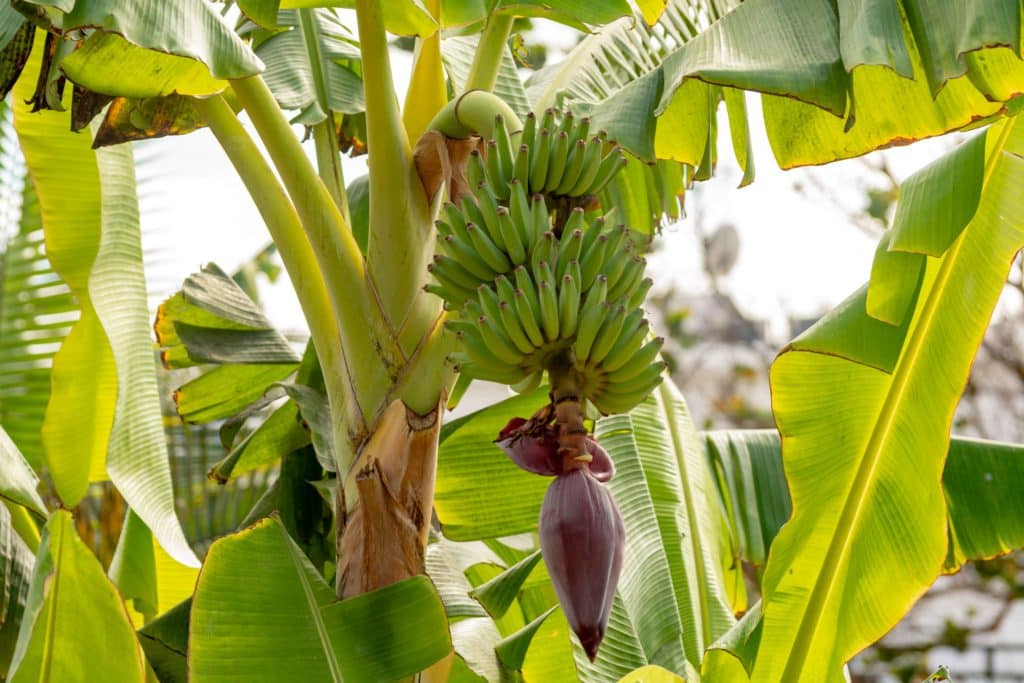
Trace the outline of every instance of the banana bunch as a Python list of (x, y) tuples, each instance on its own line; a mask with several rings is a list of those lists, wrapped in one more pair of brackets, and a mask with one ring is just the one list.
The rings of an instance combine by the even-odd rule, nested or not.
[[(644, 276), (646, 260), (639, 254), (628, 227), (608, 225), (608, 217), (576, 207), (556, 226), (552, 196), (578, 196), (599, 191), (623, 165), (621, 152), (603, 153), (605, 143), (599, 136), (587, 139), (588, 121), (574, 122), (571, 114), (564, 114), (558, 126), (554, 125), (555, 114), (548, 110), (538, 131), (532, 115), (523, 130), (519, 154), (513, 158), (511, 140), (500, 116), (495, 119), (494, 138), (486, 143), (487, 154), (471, 153), (466, 174), (473, 192), (443, 207), (437, 224), (437, 252), (428, 268), (433, 280), (424, 288), (442, 298), (447, 309), (458, 313), (445, 323), (459, 340), (460, 350), (451, 357), (460, 372), (472, 377), (509, 384), (522, 392), (538, 385), (553, 358), (570, 359), (579, 375), (581, 398), (589, 399), (601, 413), (626, 412), (645, 398), (658, 385), (666, 365), (658, 358), (663, 339), (652, 337), (641, 305), (653, 282)], [(555, 145), (549, 145), (550, 130), (557, 130)]]
[(521, 131), (510, 131), (503, 116), (496, 117), (492, 139), (486, 142), (483, 155), (478, 153), (467, 169), (471, 185), (482, 180), (488, 182), (502, 201), (508, 200), (508, 182), (515, 179), (530, 193), (541, 193), (552, 196), (579, 197), (599, 194), (627, 161), (621, 149), (607, 138), (606, 131), (590, 136), (590, 120), (584, 117), (578, 121), (570, 112), (560, 113), (553, 109), (547, 109), (539, 120), (534, 113), (528, 114)]

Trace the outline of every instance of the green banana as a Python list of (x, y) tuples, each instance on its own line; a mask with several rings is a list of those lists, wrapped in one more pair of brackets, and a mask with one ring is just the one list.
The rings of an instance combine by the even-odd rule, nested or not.
[(582, 117), (579, 121), (573, 128), (571, 134), (570, 143), (573, 145), (580, 141), (586, 141), (588, 138), (590, 130), (591, 120), (589, 117)]
[(494, 281), (498, 298), (501, 300), (511, 301), (514, 294), (515, 288), (514, 286), (505, 274), (501, 274)]
[(515, 224), (515, 220), (508, 209), (504, 205), (497, 208), (496, 215), (498, 223), (498, 228), (504, 242), (512, 264), (517, 266), (523, 264), (526, 260), (527, 256), (526, 247), (523, 242), (518, 228)]
[(530, 201), (523, 184), (514, 178), (509, 183), (509, 210), (521, 232), (525, 244), (532, 244), (532, 225), (533, 219)]
[[(576, 333), (580, 303), (580, 290), (578, 282), (579, 268), (577, 261), (572, 261), (569, 270), (562, 278), (559, 288), (558, 296), (559, 314), (559, 333), (562, 339), (569, 339)], [(575, 271), (576, 278), (575, 280), (571, 271)]]
[(600, 168), (600, 162), (602, 149), (603, 145), (599, 138), (591, 138), (587, 143), (582, 164), (582, 170), (576, 182), (573, 186), (566, 194), (569, 196), (579, 196), (584, 194), (591, 186)]
[(589, 288), (598, 276), (605, 259), (605, 252), (608, 242), (608, 237), (605, 235), (599, 235), (590, 249), (583, 252), (580, 259), (581, 264), (581, 287), (585, 290)]
[(587, 363), (588, 358), (594, 343), (601, 330), (603, 321), (609, 320), (613, 312), (611, 306), (602, 298), (593, 305), (589, 305), (590, 296), (588, 292), (588, 304), (579, 315), (576, 333), (576, 339), (573, 344), (573, 350), (575, 354), (577, 367), (582, 369)]
[(538, 131), (545, 129), (552, 131), (556, 131), (556, 117), (557, 111), (553, 108), (547, 108), (536, 126)]
[(521, 365), (524, 356), (505, 335), (500, 326), (500, 319), (492, 321), (485, 315), (477, 318), (478, 329), (481, 339), (491, 355), (500, 360), (515, 366)]
[(613, 299), (630, 296), (639, 285), (643, 277), (644, 270), (646, 265), (646, 260), (640, 256), (634, 256), (625, 266), (620, 274), (614, 281), (609, 279), (610, 284), (609, 296)]
[(506, 121), (502, 116), (498, 115), (495, 120), (495, 134), (494, 139), (497, 146), (499, 165), (501, 174), (500, 183), (495, 178), (495, 183), (498, 187), (505, 188), (508, 180), (512, 178), (513, 168), (513, 160), (512, 158), (513, 150), (511, 138), (511, 132), (507, 125)]
[(504, 247), (508, 248), (508, 244), (504, 243), (500, 230), (497, 212), (500, 205), (498, 197), (493, 192), (491, 186), (485, 183), (478, 186), (474, 192), (474, 196), (477, 200), (479, 210), (483, 217), (483, 223), (478, 223), (479, 226), (485, 228), (496, 242), (501, 242)]
[[(558, 256), (554, 271), (558, 278), (565, 274), (569, 261), (579, 261), (581, 251), (583, 236), (583, 232), (577, 228), (568, 233), (568, 224), (558, 247)], [(574, 212), (582, 210), (576, 209)]]
[(445, 302), (444, 307), (449, 310), (452, 310), (471, 296), (473, 292), (455, 286), (451, 283), (442, 284), (438, 283), (428, 283), (423, 287), (423, 291), (439, 297)]
[(658, 361), (645, 368), (639, 373), (627, 381), (619, 382), (608, 382), (602, 393), (612, 397), (621, 397), (634, 395), (638, 393), (645, 394), (658, 384), (667, 365), (664, 361)]
[(487, 172), (483, 156), (478, 149), (474, 149), (469, 152), (466, 164), (466, 177), (470, 188), (475, 188), (481, 183), (487, 181)]
[(552, 231), (548, 231), (543, 234), (538, 242), (534, 245), (534, 249), (530, 255), (530, 265), (534, 274), (539, 273), (539, 268), (541, 263), (546, 263), (550, 265), (557, 262), (557, 239)]
[(501, 273), (510, 271), (512, 266), (504, 252), (498, 248), (485, 231), (479, 228), (474, 224), (468, 223), (466, 228), (472, 243), (480, 256), (495, 273)]
[(604, 232), (607, 221), (605, 216), (598, 216), (591, 221), (589, 225), (585, 228), (581, 254), (581, 258), (584, 258), (588, 250), (593, 246), (598, 236)]
[(452, 283), (463, 289), (472, 291), (479, 285), (480, 281), (453, 259), (443, 254), (435, 254), (430, 265), (428, 263), (428, 271), (437, 279), (440, 284)]
[(634, 247), (632, 240), (627, 240), (617, 253), (610, 250), (606, 250), (605, 266), (601, 271), (607, 276), (609, 284), (609, 288), (613, 289), (625, 270), (633, 262), (632, 253)]
[(513, 177), (525, 186), (529, 184), (530, 168), (530, 148), (525, 144), (519, 145), (518, 153), (514, 161), (513, 170)]
[(518, 319), (512, 303), (508, 301), (503, 300), (499, 302), (499, 315), (505, 332), (519, 351), (525, 355), (532, 354), (535, 350), (535, 346), (525, 333), (524, 328)]
[(551, 230), (551, 222), (544, 196), (539, 193), (532, 195), (531, 208), (532, 226), (530, 232), (530, 236), (529, 245), (534, 245), (540, 240), (545, 233)]
[(565, 195), (574, 187), (582, 172), (586, 154), (587, 145), (586, 141), (581, 138), (570, 144), (567, 162), (558, 185), (553, 189), (553, 194), (560, 195)]
[[(496, 292), (484, 283), (477, 288), (477, 295), (475, 301), (467, 303), (467, 319), (478, 318), (482, 315), (493, 321), (493, 322), (500, 325), (500, 309), (499, 305), (500, 301)], [(469, 304), (475, 303), (476, 307)]]
[(539, 316), (540, 318), (539, 303), (535, 309), (531, 305), (531, 299), (524, 293), (522, 289), (516, 289), (512, 300), (519, 319), (527, 335), (531, 342), (535, 347), (541, 347), (544, 343), (544, 338), (539, 326)]
[(482, 281), (489, 281), (494, 278), (495, 273), (466, 242), (449, 235), (443, 241), (444, 251), (478, 279)]
[(547, 128), (543, 128), (539, 132), (533, 148), (531, 151), (531, 164), (529, 180), (529, 186), (531, 191), (542, 192), (546, 178), (549, 158), (552, 144), (551, 135)]
[(543, 184), (543, 190), (549, 193), (553, 191), (559, 184), (568, 159), (569, 147), (569, 135), (564, 131), (560, 131), (557, 135), (552, 143), (552, 149), (549, 157), (546, 177)]
[(629, 358), (627, 363), (613, 372), (609, 372), (608, 382), (614, 383), (630, 380), (637, 375), (658, 358), (665, 339), (657, 337), (647, 342)]
[(630, 359), (642, 346), (648, 334), (650, 325), (645, 319), (636, 331), (626, 334), (621, 334), (607, 355), (600, 363), (600, 367), (606, 374), (610, 374), (617, 370), (627, 363)]
[(553, 274), (549, 265), (546, 261), (541, 261), (535, 272), (537, 276), (537, 288), (540, 305), (542, 327), (547, 341), (552, 342), (559, 338), (559, 313), (556, 288)]
[[(507, 180), (503, 169), (499, 151), (499, 143), (494, 140), (490, 140), (485, 144), (486, 152), (485, 164), (486, 172), (486, 183), (491, 187), (498, 199), (503, 201), (508, 198), (502, 190), (507, 190), (506, 184)], [(472, 184), (472, 179), (469, 178), (472, 188), (478, 184)]]
[(446, 202), (442, 209), (443, 218), (439, 221), (449, 226), (455, 226), (460, 225), (464, 227), (466, 220), (462, 210), (460, 210), (458, 206), (452, 202)]
[(516, 267), (514, 271), (515, 283), (516, 288), (524, 293), (528, 300), (531, 308), (536, 314), (535, 318), (539, 324), (540, 318), (540, 307), (539, 298), (535, 284), (534, 279), (527, 270), (525, 266), (521, 265)]
[(643, 278), (640, 283), (629, 297), (626, 305), (633, 308), (642, 306), (646, 300), (646, 297), (653, 284), (653, 280), (650, 278)]
[(594, 368), (599, 367), (600, 363), (611, 349), (618, 338), (623, 327), (623, 323), (626, 316), (626, 308), (621, 305), (616, 305), (611, 315), (606, 318), (595, 338), (586, 358), (586, 363)]
[(613, 151), (602, 159), (596, 174), (586, 191), (586, 194), (596, 195), (602, 191), (616, 175), (616, 174), (626, 166), (628, 162), (624, 154), (620, 151)]
[(527, 155), (535, 140), (535, 135), (537, 128), (537, 116), (532, 112), (527, 114), (520, 137), (520, 145), (519, 149), (521, 154), (525, 146)]

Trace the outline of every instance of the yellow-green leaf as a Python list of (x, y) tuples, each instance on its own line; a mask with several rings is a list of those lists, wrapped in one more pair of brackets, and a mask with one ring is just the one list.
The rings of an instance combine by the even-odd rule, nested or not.
[(945, 505), (941, 483), (953, 412), (1015, 253), (1024, 245), (1024, 160), (1019, 155), (1024, 139), (1010, 119), (988, 133), (995, 142), (987, 151), (984, 188), (975, 217), (940, 259), (930, 258), (906, 337), (890, 374), (842, 351), (843, 338), (860, 336), (871, 341), (867, 315), (833, 318), (821, 324), (814, 347), (795, 347), (778, 358), (771, 371), (774, 410), (783, 440), (784, 463), (793, 502), (793, 515), (774, 541), (763, 583), (765, 625), (752, 680), (819, 681), (841, 680), (843, 662), (887, 632), (930, 585), (942, 567), (947, 547)]
[(36, 683), (40, 681), (60, 681), (64, 683), (90, 683), (103, 680), (131, 683), (144, 681), (143, 665), (137, 641), (126, 610), (114, 586), (105, 576), (99, 562), (76, 533), (70, 512), (56, 511), (46, 526), (32, 579), (16, 650), (12, 662), (11, 683)]

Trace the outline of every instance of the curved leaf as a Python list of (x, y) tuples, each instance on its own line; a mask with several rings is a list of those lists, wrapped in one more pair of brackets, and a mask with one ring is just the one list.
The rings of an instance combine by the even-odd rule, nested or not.
[(62, 61), (61, 67), (73, 81), (95, 92), (133, 97), (161, 96), (176, 93), (191, 95), (208, 95), (224, 89), (227, 80), (255, 75), (263, 70), (263, 65), (227, 23), (215, 7), (202, 0), (184, 0), (168, 3), (161, 0), (141, 0), (127, 4), (118, 0), (82, 0), (74, 3), (73, 7), (61, 7), (64, 13), (59, 22), (63, 32), (96, 29), (80, 47)]
[(30, 587), (9, 680), (14, 683), (56, 680), (72, 683), (106, 680), (142, 683), (145, 679), (137, 641), (126, 610), (115, 588), (105, 576), (99, 563), (76, 533), (70, 513), (62, 510), (54, 513), (45, 529)]
[(190, 678), (198, 683), (210, 681), (293, 681), (298, 670), (310, 680), (341, 681), (394, 680), (420, 671), (447, 654), (451, 649), (444, 609), (428, 578), (417, 577), (338, 603), (333, 592), (276, 519), (270, 517), (245, 530), (214, 543), (200, 575), (193, 603), (189, 641)]
[[(89, 136), (69, 133), (67, 112), (30, 113), (22, 100), (16, 104), (16, 124), (29, 171), (36, 182), (51, 262), (79, 299), (83, 313), (56, 356), (52, 373), (53, 390), (43, 428), (47, 460), (56, 488), (67, 506), (77, 504), (94, 472), (104, 467), (123, 496), (173, 556), (187, 564), (197, 564), (176, 517), (149, 330), (133, 158), (129, 146), (92, 151)], [(32, 85), (22, 78), (17, 86), (19, 97), (29, 91)]]
[[(22, 150), (35, 186), (46, 237), (46, 250), (50, 263), (70, 289), (82, 312), (53, 359), (50, 397), (41, 431), (46, 463), (58, 494), (66, 505), (73, 506), (84, 496), (89, 479), (103, 477), (108, 440), (114, 416), (116, 375), (113, 356), (93, 305), (88, 285), (89, 274), (97, 254), (102, 228), (100, 186), (98, 168), (87, 136), (70, 134), (68, 114), (46, 110), (32, 115), (28, 103), (34, 91), (33, 73), (39, 72), (41, 39), (14, 91), (14, 120)], [(88, 374), (79, 370), (88, 366)]]
[[(1024, 180), (1024, 160), (1019, 155), (1024, 138), (1010, 120), (990, 131), (981, 201), (973, 219), (941, 259), (930, 259), (906, 339), (874, 339), (899, 351), (891, 375), (840, 349), (844, 337), (872, 338), (867, 316), (826, 319), (813, 333), (814, 345), (793, 344), (772, 366), (773, 405), (783, 440), (784, 463), (793, 501), (793, 517), (777, 536), (763, 581), (765, 626), (753, 679), (758, 680), (818, 681), (838, 678), (847, 659), (890, 629), (940, 572), (946, 552), (944, 504), (940, 482), (953, 412), (1014, 254), (1024, 243), (1024, 201), (1017, 189)], [(886, 571), (897, 560), (902, 571)]]

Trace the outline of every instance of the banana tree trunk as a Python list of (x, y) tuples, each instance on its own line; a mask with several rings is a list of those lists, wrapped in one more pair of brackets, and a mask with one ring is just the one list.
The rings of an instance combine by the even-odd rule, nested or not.
[(359, 497), (350, 510), (345, 503), (344, 486), (339, 483), (336, 501), (339, 521), (336, 592), (341, 599), (377, 589), (425, 572), (424, 561), (432, 510), (442, 407), (440, 403), (426, 415), (419, 415), (407, 408), (401, 400), (396, 400), (385, 410), (372, 434), (359, 451), (350, 474)]

